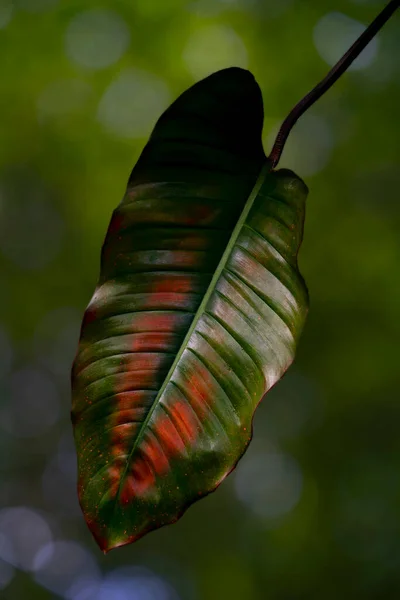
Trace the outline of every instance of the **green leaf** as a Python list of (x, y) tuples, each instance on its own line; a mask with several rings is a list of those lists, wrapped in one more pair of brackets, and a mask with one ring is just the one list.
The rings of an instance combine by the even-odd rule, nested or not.
[(177, 520), (192, 503), (216, 489), (244, 453), (252, 436), (252, 420), (257, 403), (291, 365), (307, 311), (309, 295), (297, 267), (297, 255), (302, 238), (307, 187), (291, 170), (271, 171), (261, 144), (263, 113), (261, 91), (250, 72), (234, 67), (213, 74), (184, 92), (161, 116), (130, 177), (126, 195), (113, 214), (102, 250), (100, 280), (83, 319), (80, 342), (72, 372), (73, 396), (72, 416), (79, 468), (78, 496), (87, 523), (103, 552), (134, 541), (150, 531)]

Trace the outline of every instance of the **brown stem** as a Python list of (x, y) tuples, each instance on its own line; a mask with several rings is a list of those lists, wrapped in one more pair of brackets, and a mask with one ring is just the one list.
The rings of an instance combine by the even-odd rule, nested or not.
[(330, 71), (323, 80), (316, 85), (291, 111), (283, 123), (278, 133), (272, 150), (268, 158), (271, 162), (271, 168), (275, 168), (280, 160), (286, 141), (291, 130), (301, 115), (325, 93), (349, 67), (392, 15), (400, 5), (400, 0), (391, 0), (388, 4)]

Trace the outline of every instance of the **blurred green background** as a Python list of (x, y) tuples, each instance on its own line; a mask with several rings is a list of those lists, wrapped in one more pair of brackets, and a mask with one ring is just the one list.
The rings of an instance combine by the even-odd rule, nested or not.
[(100, 248), (113, 210), (121, 200), (130, 173), (159, 115), (184, 89), (215, 70), (234, 65), (250, 68), (262, 88), (265, 109), (264, 144), (268, 153), (277, 128), (294, 104), (313, 87), (383, 7), (383, 2), (356, 0), (44, 0), (0, 0), (0, 388), (0, 598), (7, 600), (62, 598), (69, 600), (275, 600), (400, 599), (400, 406), (399, 397), (400, 275), (400, 196), (400, 14), (396, 14), (338, 83), (295, 126), (279, 166), (292, 168), (310, 187), (304, 239), (299, 261), (311, 295), (310, 313), (294, 365), (262, 402), (255, 415), (253, 443), (237, 467), (216, 492), (191, 507), (177, 523), (153, 532), (136, 543), (102, 555), (86, 527), (77, 502), (75, 457), (70, 420), (69, 374), (84, 309), (92, 296), (99, 273)]

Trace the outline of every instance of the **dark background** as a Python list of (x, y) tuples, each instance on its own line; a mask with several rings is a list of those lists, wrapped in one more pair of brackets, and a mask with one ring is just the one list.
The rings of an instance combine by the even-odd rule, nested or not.
[(113, 0), (0, 0), (0, 554), (0, 597), (9, 600), (64, 598), (70, 600), (277, 600), (395, 599), (400, 597), (400, 456), (399, 349), (400, 319), (399, 239), (400, 211), (400, 10), (347, 74), (303, 117), (292, 133), (280, 166), (292, 168), (310, 186), (304, 240), (298, 261), (310, 291), (311, 309), (294, 365), (258, 407), (254, 422), (254, 441), (236, 469), (216, 492), (192, 506), (178, 523), (153, 532), (136, 543), (103, 556), (86, 527), (77, 501), (75, 456), (70, 421), (69, 371), (76, 348), (81, 318), (97, 283), (101, 246), (112, 212), (123, 196), (127, 179), (159, 115), (179, 93), (210, 72), (233, 65), (250, 68), (262, 88), (265, 108), (264, 146), (268, 153), (278, 126), (295, 103), (316, 84), (385, 4), (358, 0)]

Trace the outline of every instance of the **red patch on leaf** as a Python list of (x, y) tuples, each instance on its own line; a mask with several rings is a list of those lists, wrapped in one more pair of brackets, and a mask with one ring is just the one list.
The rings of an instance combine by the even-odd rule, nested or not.
[(156, 438), (153, 436), (147, 440), (142, 441), (142, 448), (144, 453), (151, 463), (154, 469), (158, 475), (162, 475), (166, 473), (170, 468), (170, 464), (167, 456), (165, 452), (160, 445)]
[[(116, 413), (118, 413), (130, 410), (136, 409), (140, 410), (143, 405), (144, 399), (148, 397), (145, 390), (134, 390), (132, 391), (122, 392), (115, 395), (116, 409)], [(123, 421), (119, 421), (120, 424)]]
[[(118, 492), (122, 475), (124, 471), (126, 456), (129, 452), (129, 443), (133, 436), (137, 423), (127, 422), (123, 422), (126, 418), (126, 414), (118, 410), (118, 402), (120, 395), (115, 395), (115, 408), (111, 416), (111, 443), (113, 463), (108, 470), (112, 497), (115, 497)], [(126, 396), (123, 395), (122, 403), (127, 401)]]
[(139, 457), (135, 462), (130, 472), (126, 476), (119, 500), (123, 503), (127, 503), (135, 496), (140, 496), (154, 486), (155, 482), (155, 478), (154, 473), (148, 463), (143, 457)]
[(196, 204), (193, 204), (191, 208), (190, 217), (188, 220), (188, 224), (200, 225), (204, 225), (212, 223), (215, 220), (216, 216), (220, 211), (216, 210), (216, 208), (210, 205), (207, 205), (200, 203)]
[(146, 307), (149, 309), (154, 309), (152, 308), (163, 310), (167, 309), (168, 310), (172, 308), (181, 309), (179, 308), (185, 309), (188, 304), (188, 298), (186, 293), (182, 293), (175, 290), (173, 291), (166, 291), (153, 291), (146, 294)]
[(168, 456), (173, 456), (179, 454), (186, 454), (186, 448), (176, 428), (169, 417), (166, 415), (155, 420), (154, 425), (154, 431), (160, 440), (163, 448)]
[(158, 331), (156, 332), (146, 332), (134, 334), (131, 347), (131, 351), (135, 352), (148, 351), (165, 351), (166, 349), (176, 338), (170, 331)]
[(108, 235), (112, 235), (116, 233), (120, 230), (124, 220), (122, 216), (116, 213), (114, 213), (112, 217), (108, 228), (107, 234), (106, 238)]
[(176, 323), (176, 315), (173, 313), (156, 314), (151, 311), (142, 311), (144, 312), (135, 314), (132, 320), (132, 325), (135, 327), (136, 331), (147, 331), (151, 332), (158, 331), (164, 331), (169, 332), (173, 330)]
[(120, 496), (121, 503), (126, 503), (136, 496), (141, 496), (156, 484), (156, 476), (164, 476), (170, 469), (170, 459), (181, 454), (187, 455), (187, 448), (196, 441), (199, 431), (199, 423), (191, 407), (183, 401), (178, 399), (172, 401), (167, 408), (170, 415), (159, 413), (152, 424), (150, 432), (145, 434), (141, 443), (139, 456), (135, 458), (126, 476)]
[(82, 326), (82, 331), (88, 325), (95, 321), (97, 317), (97, 312), (95, 308), (89, 305), (84, 314)]
[(199, 429), (197, 420), (191, 407), (186, 403), (177, 399), (168, 407), (176, 426), (179, 430), (182, 437), (185, 437), (187, 443), (194, 443), (197, 437)]
[(123, 363), (124, 370), (127, 372), (138, 371), (157, 371), (165, 362), (165, 355), (161, 353), (136, 353), (128, 355), (124, 360)]
[[(112, 442), (113, 454), (115, 457), (120, 456), (126, 454), (127, 450), (129, 447), (129, 443), (133, 436), (134, 430), (139, 426), (135, 423), (126, 423), (122, 424), (119, 424), (113, 427), (112, 432)], [(117, 422), (119, 419), (118, 414), (116, 420)]]
[(154, 281), (151, 286), (151, 292), (155, 293), (166, 292), (187, 293), (192, 291), (192, 278), (188, 276), (183, 274), (178, 276), (172, 275), (167, 278), (159, 277), (154, 279)]
[(119, 489), (120, 479), (122, 472), (123, 465), (119, 463), (113, 463), (115, 464), (108, 469), (108, 473), (110, 482), (110, 486), (111, 496), (115, 497)]
[(207, 402), (208, 397), (206, 393), (202, 391), (207, 382), (204, 380), (205, 374), (203, 373), (192, 372), (187, 382), (187, 388), (190, 394), (190, 400), (194, 410), (201, 420), (206, 419), (210, 409)]
[(155, 380), (154, 379), (155, 375), (153, 371), (145, 371), (133, 371), (121, 374), (118, 374), (119, 378), (115, 383), (114, 390), (115, 394), (125, 392), (129, 390), (139, 389), (153, 389)]

